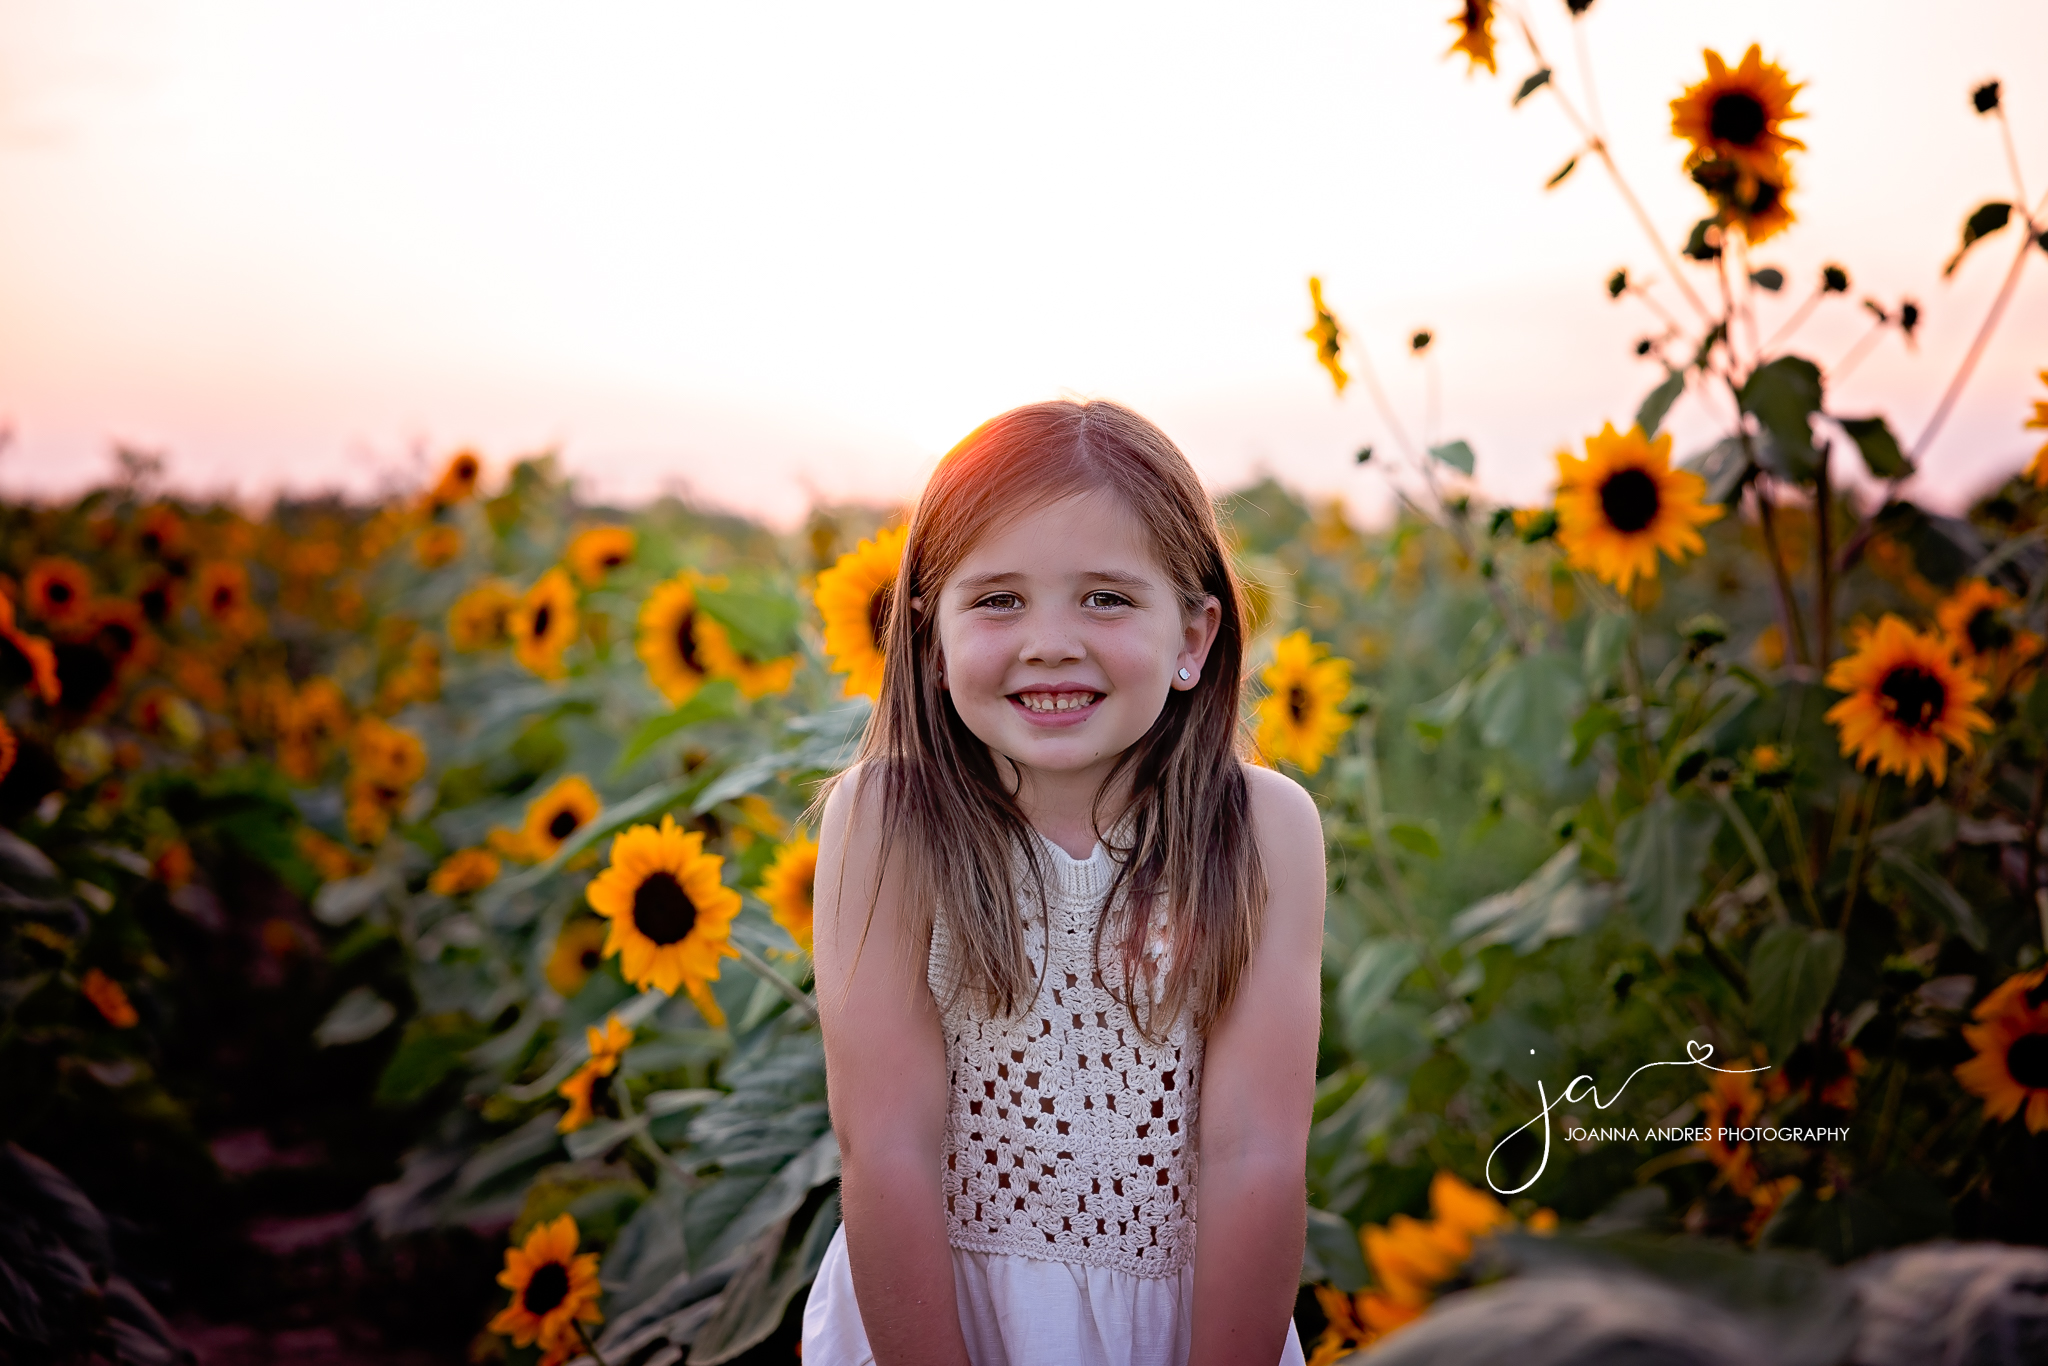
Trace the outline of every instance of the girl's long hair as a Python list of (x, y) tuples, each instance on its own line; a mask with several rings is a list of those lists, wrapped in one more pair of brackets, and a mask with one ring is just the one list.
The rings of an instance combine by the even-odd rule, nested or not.
[[(1000, 523), (1085, 491), (1107, 490), (1143, 524), (1185, 614), (1197, 613), (1210, 595), (1221, 605), (1221, 624), (1197, 687), (1170, 690), (1161, 714), (1143, 738), (1121, 754), (1095, 799), (1094, 824), (1119, 864), (1095, 946), (1098, 975), (1107, 949), (1123, 964), (1117, 989), (1144, 1033), (1156, 1039), (1186, 1009), (1202, 1031), (1227, 1010), (1261, 931), (1266, 892), (1239, 754), (1244, 622), (1240, 593), (1211, 504), (1187, 458), (1157, 426), (1115, 403), (1054, 401), (1014, 409), (981, 425), (944, 458), (916, 506), (884, 628), (882, 694), (862, 739), (859, 801), (881, 800), (881, 866), (899, 868), (917, 943), (924, 942), (934, 915), (945, 921), (952, 975), (941, 997), (975, 991), (1001, 1016), (1030, 1005), (1038, 989), (1018, 908), (1018, 854), (1042, 901), (1047, 882), (1045, 855), (984, 743), (965, 726), (939, 682), (940, 649), (933, 623), (939, 593), (976, 541)], [(1152, 908), (1164, 902), (1170, 940), (1161, 981), (1146, 953)], [(1121, 810), (1104, 809), (1124, 789), (1129, 797)]]

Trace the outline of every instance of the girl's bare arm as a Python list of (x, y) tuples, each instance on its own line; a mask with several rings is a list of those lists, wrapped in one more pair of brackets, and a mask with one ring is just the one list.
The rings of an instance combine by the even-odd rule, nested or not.
[(1207, 1037), (1201, 1098), (1192, 1366), (1272, 1366), (1280, 1357), (1299, 1282), (1306, 1221), (1305, 1160), (1313, 1099), (1321, 997), (1321, 965), (1325, 887), (1322, 827), (1313, 801), (1296, 783), (1270, 770), (1248, 769), (1254, 827), (1270, 890), (1263, 933), (1229, 1012), (1212, 1027)]
[(869, 916), (880, 851), (878, 802), (862, 800), (860, 770), (853, 770), (835, 787), (824, 808), (815, 890), (814, 961), (826, 1055), (830, 1108), (842, 1155), (841, 1197), (856, 1296), (867, 1337), (880, 1366), (967, 1366), (941, 1190), (941, 1158), (948, 1107), (945, 1049), (938, 1012), (924, 978), (928, 944), (910, 942), (897, 878), (884, 876)]

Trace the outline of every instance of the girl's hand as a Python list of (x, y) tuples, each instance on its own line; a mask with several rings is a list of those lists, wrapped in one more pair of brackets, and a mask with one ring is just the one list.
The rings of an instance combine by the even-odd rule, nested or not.
[(948, 1107), (946, 1056), (939, 1014), (925, 979), (930, 933), (904, 904), (897, 870), (881, 868), (880, 798), (858, 766), (842, 776), (824, 806), (815, 887), (814, 966), (826, 1055), (830, 1110), (842, 1155), (841, 1201), (856, 1297), (869, 1343), (880, 1366), (966, 1366), (940, 1177)]
[(1275, 771), (1247, 766), (1253, 824), (1270, 891), (1262, 934), (1230, 1008), (1207, 1035), (1201, 1098), (1192, 1366), (1271, 1366), (1280, 1359), (1297, 1290), (1306, 1235), (1305, 1155), (1312, 1110), (1320, 1017), (1325, 885), (1323, 832), (1315, 803), (1299, 785)]

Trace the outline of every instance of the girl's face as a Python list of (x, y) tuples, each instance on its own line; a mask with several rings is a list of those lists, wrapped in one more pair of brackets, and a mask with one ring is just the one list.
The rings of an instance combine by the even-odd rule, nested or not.
[(1031, 774), (1098, 780), (1115, 758), (1147, 733), (1162, 711), (1169, 689), (1200, 686), (1202, 666), (1220, 625), (1221, 607), (1213, 596), (1188, 616), (1142, 525), (1113, 493), (1099, 490), (1073, 496), (1008, 521), (975, 544), (939, 594), (935, 627), (943, 661), (943, 684), (967, 727), (994, 751)]

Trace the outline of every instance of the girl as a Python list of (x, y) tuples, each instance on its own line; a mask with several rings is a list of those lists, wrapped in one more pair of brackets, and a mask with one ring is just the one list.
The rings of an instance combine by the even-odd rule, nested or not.
[(978, 428), (945, 458), (918, 503), (886, 618), (883, 691), (857, 763), (823, 801), (814, 944), (832, 1114), (843, 1156), (843, 1226), (824, 1258), (803, 1319), (805, 1366), (1301, 1363), (1291, 1319), (1305, 1235), (1304, 1169), (1319, 1021), (1324, 878), (1319, 814), (1293, 781), (1237, 757), (1244, 629), (1239, 595), (1208, 500), (1184, 456), (1156, 426), (1110, 402), (1052, 402), (1016, 409)]

